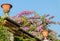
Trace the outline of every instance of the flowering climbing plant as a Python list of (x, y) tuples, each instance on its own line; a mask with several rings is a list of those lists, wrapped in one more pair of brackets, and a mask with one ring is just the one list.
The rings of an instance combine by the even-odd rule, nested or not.
[[(56, 35), (57, 33), (54, 30), (49, 29), (48, 27), (50, 27), (50, 24), (57, 24), (60, 25), (60, 22), (55, 22), (55, 21), (52, 21), (53, 18), (55, 17), (48, 14), (42, 15), (42, 16), (39, 16), (39, 14), (37, 14), (35, 11), (29, 11), (29, 10), (23, 11), (19, 13), (15, 16), (10, 17), (12, 20), (16, 21), (21, 26), (20, 28), (27, 32), (30, 33), (31, 35), (36, 36), (38, 38), (42, 41), (46, 40), (46, 39), (50, 41), (60, 41), (60, 40), (58, 40), (58, 39)], [(14, 36), (14, 41), (36, 41), (34, 38), (31, 38), (29, 37), (29, 39), (26, 34), (23, 35), (23, 33), (20, 33), (21, 34), (21, 36)], [(4, 23), (1, 25), (5, 27), (7, 27), (3, 25)], [(0, 20), (0, 22), (3, 22)], [(10, 25), (10, 27), (13, 27)], [(0, 26), (0, 28), (3, 28)], [(2, 20), (4, 20), (3, 18)], [(7, 26), (8, 28), (9, 26)], [(1, 31), (2, 29), (0, 30)], [(2, 36), (1, 34), (0, 35)], [(1, 18), (0, 18), (1, 19)], [(7, 30), (8, 31), (8, 30)], [(4, 33), (4, 32), (3, 32)], [(16, 33), (17, 33), (17, 32)], [(7, 34), (6, 35), (7, 35)], [(1, 40), (1, 39), (0, 40)]]
[[(14, 18), (15, 21), (21, 25), (21, 27), (23, 30), (28, 32), (42, 40), (44, 39), (44, 37), (48, 38), (48, 40), (52, 40), (52, 41), (59, 40), (55, 37), (57, 37), (56, 34), (58, 34), (54, 31), (48, 28), (49, 26), (50, 28), (50, 24), (59, 24), (60, 26), (60, 22), (56, 22), (51, 20), (55, 17), (48, 14), (42, 15), (44, 16), (39, 16), (35, 11), (31, 11), (27, 10), (22, 12), (21, 12), (15, 16), (11, 17)], [(31, 16), (31, 17), (28, 16), (32, 15)], [(53, 40), (54, 38), (56, 40)], [(44, 32), (43, 33), (43, 31), (44, 31)]]

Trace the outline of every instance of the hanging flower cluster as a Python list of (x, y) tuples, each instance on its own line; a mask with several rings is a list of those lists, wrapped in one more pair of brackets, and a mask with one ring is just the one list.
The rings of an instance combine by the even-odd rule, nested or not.
[(17, 16), (19, 17), (25, 15), (29, 15), (34, 13), (31, 11), (25, 10), (27, 11), (24, 11), (18, 14)]

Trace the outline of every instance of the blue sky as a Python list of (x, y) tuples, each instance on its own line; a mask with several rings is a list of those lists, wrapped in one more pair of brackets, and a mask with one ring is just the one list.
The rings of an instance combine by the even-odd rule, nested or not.
[[(18, 15), (16, 14), (24, 10), (32, 10), (36, 11), (39, 15), (48, 14), (55, 16), (56, 17), (52, 20), (56, 21), (60, 21), (60, 0), (0, 0), (0, 7), (1, 5), (1, 4), (5, 3), (9, 3), (13, 5), (13, 7), (10, 12), (10, 16)], [(51, 25), (50, 29), (52, 29), (58, 33), (59, 35), (60, 33), (60, 26), (58, 25)], [(0, 16), (4, 15), (3, 14), (3, 11), (1, 7), (0, 8)]]

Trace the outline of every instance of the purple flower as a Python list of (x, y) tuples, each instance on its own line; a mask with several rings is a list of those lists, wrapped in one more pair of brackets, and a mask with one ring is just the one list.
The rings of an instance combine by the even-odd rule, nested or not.
[(40, 32), (42, 30), (43, 26), (44, 25), (41, 25), (37, 27), (37, 31)]
[(50, 19), (54, 18), (54, 16), (52, 16), (48, 19)]
[(12, 16), (11, 18), (16, 18), (16, 16)]
[(24, 28), (22, 29), (26, 31), (30, 29), (28, 27), (24, 27)]
[(49, 14), (46, 14), (44, 15), (45, 17), (50, 16)]
[(32, 17), (32, 19), (36, 18), (34, 19), (39, 19), (41, 17), (38, 15), (36, 15)]
[(17, 15), (19, 16), (26, 15), (33, 14), (33, 11), (31, 11), (25, 10), (27, 11), (22, 11), (22, 12)]
[(45, 22), (47, 23), (51, 23), (51, 21), (50, 20), (45, 18)]

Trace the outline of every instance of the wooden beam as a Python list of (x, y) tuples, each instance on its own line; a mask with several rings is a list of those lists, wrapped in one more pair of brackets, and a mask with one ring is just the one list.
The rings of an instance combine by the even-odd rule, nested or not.
[[(6, 20), (11, 23), (17, 26), (19, 29), (18, 28), (19, 34), (21, 32), (31, 37), (32, 38), (34, 38), (38, 41), (42, 41), (40, 39), (34, 36), (20, 28), (21, 27), (20, 24), (19, 24), (13, 20), (8, 17), (4, 20)], [(18, 31), (14, 31), (16, 32)], [(16, 34), (17, 34), (18, 33), (16, 33)]]

